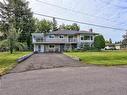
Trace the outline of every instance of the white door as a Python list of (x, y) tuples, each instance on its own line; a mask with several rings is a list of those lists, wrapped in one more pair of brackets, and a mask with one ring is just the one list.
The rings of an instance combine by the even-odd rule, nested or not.
[(41, 52), (44, 52), (44, 45), (41, 45)]
[(44, 52), (44, 45), (38, 45), (37, 51), (40, 52)]
[(38, 52), (41, 52), (41, 45), (38, 45)]

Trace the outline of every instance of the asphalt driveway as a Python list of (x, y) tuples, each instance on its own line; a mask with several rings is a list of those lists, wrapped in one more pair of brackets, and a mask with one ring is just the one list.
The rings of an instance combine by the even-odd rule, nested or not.
[(79, 61), (73, 59), (63, 54), (51, 53), (45, 53), (41, 54), (35, 54), (33, 55), (29, 58), (23, 62), (19, 64), (12, 70), (9, 72), (11, 73), (13, 72), (14, 73), (26, 71), (41, 69), (48, 69), (52, 68), (65, 67), (77, 67), (86, 66), (86, 64), (83, 64)]
[(127, 68), (111, 67), (66, 67), (68, 68), (63, 68), (45, 69), (35, 70), (26, 72), (16, 73), (11, 73), (3, 76), (0, 80), (0, 95), (127, 95)]

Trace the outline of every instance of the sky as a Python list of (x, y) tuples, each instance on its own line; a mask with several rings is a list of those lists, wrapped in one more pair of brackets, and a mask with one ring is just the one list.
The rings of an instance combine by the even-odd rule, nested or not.
[[(52, 16), (68, 19), (84, 22), (89, 23), (95, 24), (112, 27), (124, 29), (122, 30), (117, 30), (109, 29), (98, 27), (82, 24), (77, 24), (80, 26), (80, 30), (88, 30), (92, 27), (93, 31), (99, 33), (103, 35), (106, 40), (107, 40), (110, 38), (111, 38), (113, 42), (122, 40), (122, 35), (125, 34), (126, 31), (123, 30), (127, 30), (127, 0), (26, 0), (29, 1), (29, 6), (33, 12), (42, 14)], [(63, 24), (61, 23), (67, 24), (71, 24), (74, 22), (70, 22), (59, 20), (56, 19), (58, 24)], [(46, 19), (52, 20), (51, 18), (43, 17), (44, 16), (33, 15), (37, 18), (40, 19), (40, 20), (45, 18)], [(61, 7), (56, 7), (59, 6)], [(53, 5), (55, 6), (52, 6)]]

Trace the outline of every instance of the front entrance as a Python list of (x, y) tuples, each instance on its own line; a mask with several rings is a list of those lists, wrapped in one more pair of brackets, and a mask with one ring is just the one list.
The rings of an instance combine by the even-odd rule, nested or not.
[(60, 47), (60, 52), (63, 52), (64, 50), (64, 44), (61, 44)]
[(34, 45), (34, 52), (44, 52), (44, 45)]
[(38, 45), (38, 52), (41, 52), (41, 45)]

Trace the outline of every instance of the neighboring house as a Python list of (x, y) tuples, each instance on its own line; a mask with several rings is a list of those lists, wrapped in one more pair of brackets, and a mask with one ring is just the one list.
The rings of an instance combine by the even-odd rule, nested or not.
[(116, 51), (117, 50), (119, 50), (123, 48), (122, 43), (119, 43), (115, 44)]
[(81, 31), (65, 30), (60, 30), (51, 32), (46, 34), (42, 33), (33, 33), (32, 36), (32, 41), (34, 45), (34, 52), (60, 52), (67, 51), (75, 49), (81, 49), (85, 44), (85, 46), (87, 45), (91, 47), (93, 45), (94, 41), (94, 37), (99, 34), (95, 33), (93, 33), (91, 29), (89, 30), (91, 31)]
[(108, 50), (114, 50), (115, 48), (115, 44), (113, 43), (109, 44), (111, 43), (107, 43), (105, 46), (105, 49)]
[(127, 49), (127, 44), (123, 43), (125, 44), (122, 44), (122, 49)]
[(106, 44), (106, 45), (105, 49), (108, 50), (118, 50), (123, 49), (123, 47), (122, 43), (112, 43), (110, 44)]

